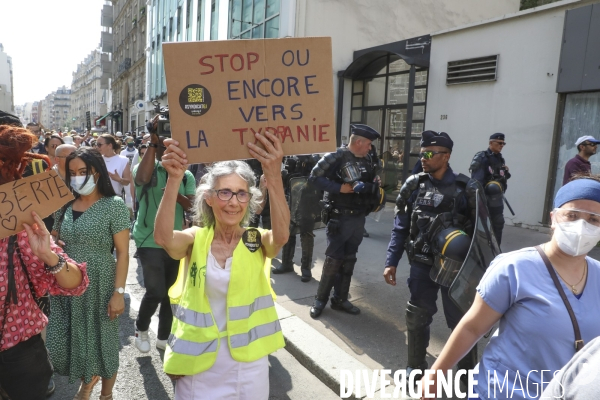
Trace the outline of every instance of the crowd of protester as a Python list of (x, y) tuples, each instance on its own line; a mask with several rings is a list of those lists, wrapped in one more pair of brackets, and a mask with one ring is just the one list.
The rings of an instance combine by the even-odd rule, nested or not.
[[(70, 383), (81, 382), (75, 400), (88, 400), (95, 385), (101, 381), (101, 400), (110, 400), (119, 369), (119, 317), (125, 310), (124, 293), (129, 264), (129, 240), (134, 239), (146, 289), (136, 321), (134, 345), (143, 354), (152, 350), (148, 329), (152, 315), (159, 309), (159, 322), (155, 347), (165, 351), (164, 370), (176, 384), (175, 399), (230, 398), (268, 399), (269, 391), (267, 355), (285, 345), (273, 301), (274, 295), (269, 281), (270, 261), (288, 241), (290, 216), (282, 179), (283, 150), (280, 139), (273, 134), (256, 135), (261, 147), (248, 142), (249, 162), (234, 161), (189, 165), (185, 153), (176, 141), (153, 133), (129, 134), (46, 132), (38, 123), (23, 127), (17, 117), (0, 112), (0, 185), (53, 168), (76, 198), (43, 220), (33, 212), (34, 225), (24, 224), (24, 231), (0, 240), (0, 399), (42, 399), (54, 392), (53, 373), (68, 377)], [(497, 321), (501, 327), (482, 355), (478, 368), (509, 373), (510, 377), (536, 370), (561, 371), (546, 391), (555, 395), (568, 384), (580, 382), (581, 347), (597, 366), (599, 321), (600, 263), (586, 255), (600, 238), (600, 182), (595, 176), (580, 176), (559, 190), (553, 203), (551, 240), (539, 247), (503, 254), (493, 261), (479, 285), (474, 304), (458, 324), (432, 369), (445, 372), (453, 367)], [(551, 270), (574, 285), (565, 286), (579, 324), (580, 336), (574, 342), (571, 320), (554, 317), (566, 307), (557, 288), (538, 278)], [(487, 393), (488, 381), (484, 373), (479, 375), (478, 393)], [(423, 383), (435, 388), (438, 382), (425, 375)], [(539, 336), (541, 319), (545, 321), (545, 335)]]

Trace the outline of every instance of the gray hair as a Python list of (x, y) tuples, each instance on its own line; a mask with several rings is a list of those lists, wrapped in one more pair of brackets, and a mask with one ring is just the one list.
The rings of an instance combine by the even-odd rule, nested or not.
[(250, 220), (250, 215), (255, 213), (259, 206), (262, 200), (262, 193), (256, 186), (256, 178), (253, 171), (248, 164), (242, 161), (224, 161), (215, 163), (207, 168), (207, 172), (202, 178), (197, 188), (195, 193), (193, 217), (195, 222), (201, 226), (211, 227), (215, 225), (215, 217), (212, 208), (207, 204), (206, 199), (211, 196), (218, 179), (225, 176), (236, 174), (244, 180), (247, 184), (252, 197), (248, 204), (245, 214), (239, 226), (246, 226)]

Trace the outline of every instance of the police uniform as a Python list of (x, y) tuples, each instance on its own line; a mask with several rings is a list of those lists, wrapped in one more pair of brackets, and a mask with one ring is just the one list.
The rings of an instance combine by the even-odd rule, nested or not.
[[(440, 181), (425, 172), (410, 176), (403, 185), (397, 200), (396, 214), (390, 242), (387, 250), (386, 267), (397, 267), (405, 248), (410, 264), (410, 275), (407, 282), (411, 297), (406, 309), (406, 320), (408, 343), (408, 370), (427, 368), (426, 353), (430, 336), (430, 325), (437, 310), (436, 303), (438, 291), (441, 291), (445, 318), (449, 328), (453, 330), (463, 315), (459, 308), (453, 303), (448, 294), (448, 287), (439, 285), (431, 279), (430, 275), (436, 254), (434, 250), (436, 237), (440, 233), (451, 227), (471, 235), (475, 224), (476, 191), (478, 183), (464, 175), (454, 173), (449, 165)], [(453, 142), (445, 132), (424, 131), (422, 135), (421, 147), (440, 146), (452, 150)], [(459, 368), (470, 369), (475, 368), (477, 357), (476, 348), (459, 362)]]
[[(296, 243), (296, 236), (299, 232), (302, 251), (301, 264), (301, 282), (309, 282), (312, 276), (311, 270), (314, 242), (314, 236), (313, 232), (316, 217), (320, 214), (319, 198), (320, 192), (312, 183), (307, 182), (300, 191), (299, 198), (293, 198), (291, 184), (293, 178), (308, 177), (319, 159), (317, 155), (289, 156), (285, 161), (284, 178), (284, 186), (290, 207), (291, 215), (289, 241), (282, 247), (282, 259), (280, 265), (271, 270), (275, 274), (291, 272), (295, 269), (293, 261)], [(297, 204), (290, 204), (293, 200)]]
[[(376, 180), (376, 169), (369, 153), (364, 157), (357, 157), (345, 146), (340, 148), (334, 153), (328, 153), (319, 161), (312, 171), (309, 180), (318, 189), (326, 192), (324, 199), (329, 218), (326, 229), (327, 241), (326, 257), (315, 301), (310, 311), (311, 317), (317, 318), (325, 308), (332, 288), (334, 292), (331, 301), (331, 308), (357, 315), (361, 311), (347, 300), (351, 279), (356, 261), (356, 254), (359, 246), (362, 241), (366, 215), (373, 209), (378, 200), (380, 188)], [(369, 126), (361, 124), (352, 124), (351, 135), (361, 136), (372, 141), (380, 138), (380, 134)], [(343, 183), (350, 183), (353, 187), (354, 193), (340, 193)]]
[[(262, 222), (262, 229), (271, 229), (270, 206), (268, 192), (265, 193), (266, 199), (263, 208), (262, 212), (259, 214), (253, 214), (250, 216), (249, 227), (258, 228)], [(254, 159), (249, 159), (244, 161), (250, 166), (254, 173), (258, 184), (263, 173), (262, 166), (258, 160)]]
[[(496, 240), (499, 246), (501, 243), (502, 233), (505, 222), (503, 215), (504, 208), (503, 195), (507, 189), (507, 181), (511, 176), (506, 167), (504, 158), (501, 153), (494, 153), (488, 148), (487, 150), (478, 152), (474, 157), (470, 166), (471, 178), (475, 179), (480, 182), (483, 187), (486, 194), (487, 203), (490, 219)], [(496, 133), (490, 136), (490, 140), (499, 140), (504, 141), (506, 136), (502, 133)]]

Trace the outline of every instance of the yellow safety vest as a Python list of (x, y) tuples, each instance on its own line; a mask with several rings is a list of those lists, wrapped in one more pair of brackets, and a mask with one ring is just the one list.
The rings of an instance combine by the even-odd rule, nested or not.
[[(219, 332), (205, 291), (207, 258), (214, 234), (214, 229), (205, 227), (197, 230), (189, 262), (181, 261), (176, 282), (169, 290), (169, 295), (173, 312), (173, 321), (164, 360), (164, 372), (176, 375), (193, 375), (209, 369), (215, 362), (221, 339), (226, 337), (232, 358), (241, 362), (249, 362), (257, 360), (285, 346), (284, 340), (276, 311), (265, 261), (271, 261), (264, 257), (262, 247), (252, 253), (241, 240), (234, 250), (227, 296), (227, 328), (225, 332)], [(249, 231), (249, 242), (256, 235)]]

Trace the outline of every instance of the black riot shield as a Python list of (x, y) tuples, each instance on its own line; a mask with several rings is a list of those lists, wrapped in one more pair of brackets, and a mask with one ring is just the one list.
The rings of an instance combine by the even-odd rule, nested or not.
[(477, 190), (477, 219), (470, 248), (466, 258), (456, 277), (450, 286), (449, 291), (449, 296), (462, 311), (466, 313), (474, 301), (476, 293), (476, 288), (491, 262), (501, 251), (493, 233), (486, 204), (486, 200), (482, 197), (480, 190)]
[(309, 183), (307, 177), (294, 177), (289, 179), (290, 197), (290, 209), (291, 219), (296, 228), (296, 232), (291, 232), (291, 234), (296, 234), (326, 227), (321, 221), (321, 208), (319, 202), (322, 197), (322, 192)]

